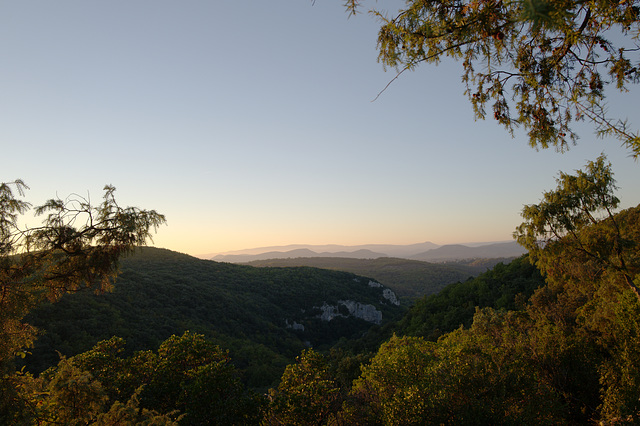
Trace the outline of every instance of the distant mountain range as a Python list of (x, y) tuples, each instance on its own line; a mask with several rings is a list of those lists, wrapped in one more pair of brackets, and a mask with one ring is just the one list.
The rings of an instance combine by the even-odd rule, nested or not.
[(488, 243), (482, 244), (477, 243), (462, 245), (439, 245), (429, 242), (407, 245), (388, 245), (380, 244), (349, 246), (337, 245), (299, 245), (277, 246), (249, 249), (219, 254), (202, 255), (197, 257), (223, 262), (236, 263), (243, 263), (271, 259), (303, 258), (318, 257), (334, 257), (362, 259), (375, 259), (383, 257), (390, 257), (433, 262), (446, 262), (482, 258), (504, 258), (517, 257), (527, 252), (514, 241), (509, 242)]
[(490, 244), (474, 247), (463, 245), (446, 245), (417, 254), (409, 257), (411, 259), (432, 262), (446, 262), (466, 259), (485, 258), (498, 258), (517, 257), (527, 252), (525, 249), (515, 242), (503, 242)]
[(334, 252), (322, 252), (318, 253), (306, 248), (287, 251), (272, 251), (256, 254), (240, 254), (218, 255), (210, 259), (216, 261), (234, 263), (243, 263), (260, 260), (294, 258), (325, 257), (331, 257), (365, 259), (374, 259), (382, 257), (389, 257), (384, 253), (380, 253), (365, 249), (362, 249), (351, 252), (344, 251)]
[(420, 243), (405, 245), (381, 244), (355, 245), (349, 246), (332, 244), (322, 245), (297, 244), (278, 246), (272, 246), (246, 249), (221, 253), (212, 253), (195, 256), (204, 259), (214, 259), (226, 256), (247, 255), (259, 255), (270, 252), (280, 252), (287, 253), (296, 250), (306, 249), (318, 254), (322, 253), (325, 254), (330, 253), (332, 257), (337, 257), (335, 253), (352, 253), (356, 252), (369, 251), (375, 254), (381, 254), (385, 257), (391, 257), (406, 258), (409, 256), (440, 247), (440, 245), (429, 242)]

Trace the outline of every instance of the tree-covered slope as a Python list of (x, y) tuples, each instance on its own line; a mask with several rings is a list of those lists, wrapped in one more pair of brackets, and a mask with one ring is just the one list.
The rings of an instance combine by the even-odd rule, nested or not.
[(478, 308), (488, 307), (500, 310), (510, 310), (520, 308), (536, 289), (544, 285), (544, 280), (535, 266), (531, 264), (527, 254), (506, 264), (500, 263), (478, 276), (446, 285), (440, 292), (420, 298), (409, 309), (403, 317), (395, 322), (388, 323), (380, 327), (372, 327), (362, 338), (340, 342), (339, 346), (351, 353), (356, 353), (376, 351), (379, 346), (394, 335), (422, 337), (434, 341), (443, 334), (453, 331), (461, 326), (469, 327)]
[(284, 366), (309, 345), (320, 349), (329, 347), (342, 337), (350, 338), (362, 335), (372, 324), (396, 318), (404, 311), (392, 299), (389, 290), (368, 279), (350, 273), (309, 268), (259, 268), (208, 261), (161, 249), (143, 248), (121, 262), (121, 270), (112, 292), (99, 295), (83, 292), (65, 296), (57, 304), (46, 304), (33, 311), (27, 320), (45, 331), (27, 361), (27, 367), (36, 371), (58, 361), (57, 351), (69, 355), (88, 350), (98, 341), (115, 335), (126, 339), (128, 351), (155, 348), (172, 334), (180, 334), (186, 330), (203, 334), (224, 348), (228, 348), (236, 365), (246, 373), (250, 384), (258, 386), (267, 385), (282, 372)]
[(352, 258), (324, 257), (299, 257), (301, 258), (273, 259), (249, 262), (248, 264), (254, 266), (277, 266), (282, 267), (305, 266), (345, 271), (373, 278), (391, 289), (408, 304), (417, 298), (436, 293), (448, 284), (466, 279), (484, 272), (502, 259), (478, 261), (470, 263), (459, 262), (443, 264), (397, 258), (358, 259)]
[(477, 308), (490, 307), (496, 309), (512, 310), (525, 303), (537, 288), (544, 285), (544, 280), (537, 268), (529, 261), (527, 254), (507, 264), (499, 263), (492, 269), (474, 278), (448, 285), (439, 293), (420, 299), (398, 323), (396, 327), (396, 334), (403, 335), (417, 336), (434, 339), (444, 333), (451, 332), (462, 325), (466, 327), (470, 326)]
[[(550, 193), (541, 208), (530, 209), (534, 214), (552, 212), (544, 221), (526, 222), (520, 229), (531, 224), (558, 227), (559, 223), (571, 226), (571, 232), (534, 246), (528, 257), (535, 259), (536, 269), (525, 256), (507, 265), (500, 265), (475, 279), (449, 286), (439, 294), (422, 299), (404, 318), (396, 332), (362, 363), (355, 379), (345, 382), (342, 378), (344, 360), (308, 351), (298, 357), (296, 364), (288, 366), (277, 388), (271, 390), (263, 424), (309, 424), (307, 418), (318, 424), (379, 425), (530, 425), (640, 424), (640, 296), (637, 290), (640, 278), (640, 206), (614, 214), (610, 210), (602, 214), (600, 205), (608, 203), (602, 192), (581, 191), (579, 209), (545, 208), (567, 202), (574, 203), (577, 197), (557, 197)], [(559, 214), (590, 215), (589, 222), (579, 217), (562, 222), (557, 219)], [(606, 174), (598, 173), (591, 181), (597, 183)], [(448, 331), (435, 340), (437, 330)], [(537, 267), (546, 278), (542, 283)], [(594, 211), (603, 215), (595, 220)], [(599, 185), (588, 185), (591, 191)]]

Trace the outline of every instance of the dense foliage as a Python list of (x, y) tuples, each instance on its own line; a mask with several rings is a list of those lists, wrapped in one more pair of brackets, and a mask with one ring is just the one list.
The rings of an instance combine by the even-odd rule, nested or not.
[[(478, 311), (470, 328), (457, 330), (444, 336), (436, 343), (410, 337), (394, 338), (383, 346), (354, 386), (356, 400), (348, 414), (363, 424), (395, 424), (402, 418), (404, 424), (447, 423), (568, 424), (601, 421), (632, 424), (640, 421), (639, 387), (640, 383), (640, 304), (631, 289), (613, 275), (594, 280), (589, 265), (576, 259), (571, 265), (573, 279), (550, 272), (547, 277), (548, 285), (537, 290), (524, 310), (503, 312), (488, 308)], [(629, 231), (638, 233), (640, 206), (620, 213), (616, 218)], [(636, 245), (630, 254), (639, 253)], [(640, 271), (635, 265), (636, 281)]]
[(14, 383), (19, 379), (12, 370), (14, 356), (24, 356), (39, 331), (33, 325), (23, 321), (24, 315), (45, 300), (57, 301), (65, 294), (91, 288), (98, 293), (109, 290), (117, 271), (118, 258), (150, 240), (152, 231), (165, 222), (164, 216), (154, 211), (119, 206), (114, 196), (115, 188), (106, 185), (102, 203), (95, 207), (86, 199), (74, 194), (64, 199), (51, 199), (34, 209), (36, 216), (44, 216), (39, 227), (30, 227), (22, 223), (23, 215), (31, 209), (31, 204), (22, 199), (28, 187), (22, 180), (0, 184), (0, 394), (4, 395), (0, 403), (0, 419), (11, 425), (13, 414), (23, 411), (24, 403)]
[[(545, 277), (546, 283), (535, 290), (526, 304), (523, 297), (516, 297), (517, 305), (504, 304), (507, 299), (489, 301), (494, 293), (490, 287), (501, 281), (488, 279), (493, 276), (507, 278), (500, 286), (508, 295), (525, 288), (523, 296), (540, 284), (540, 277), (524, 258), (508, 266), (500, 265), (494, 272), (478, 278), (477, 285), (465, 287), (472, 293), (428, 297), (403, 319), (404, 331), (425, 334), (420, 328), (429, 315), (417, 316), (430, 307), (434, 316), (438, 318), (437, 300), (474, 306), (475, 314), (470, 325), (445, 334), (434, 342), (421, 337), (395, 336), (380, 346), (374, 358), (363, 364), (359, 378), (326, 394), (337, 397), (339, 402), (325, 401), (340, 407), (327, 415), (325, 405), (304, 407), (317, 413), (305, 413), (305, 418), (322, 418), (321, 424), (360, 424), (364, 425), (419, 424), (639, 424), (640, 418), (640, 302), (629, 279), (637, 286), (640, 281), (640, 206), (614, 214), (606, 209), (616, 202), (611, 193), (614, 188), (610, 166), (597, 160), (575, 176), (561, 174), (557, 190), (548, 192), (538, 208), (526, 206), (523, 213), (525, 221), (515, 234), (548, 230), (553, 223), (557, 232), (542, 246), (537, 241), (531, 252), (532, 259)], [(284, 377), (272, 400), (269, 413), (285, 418), (280, 401), (288, 401), (292, 393), (300, 394), (300, 385), (291, 386), (291, 376)], [(336, 381), (326, 375), (328, 357), (310, 364), (303, 358), (297, 362), (305, 367), (305, 377), (322, 378), (320, 383), (335, 386)], [(600, 193), (596, 201), (590, 202), (589, 193)], [(460, 284), (449, 287), (454, 290), (466, 288)], [(604, 205), (607, 215), (597, 215)], [(308, 371), (314, 364), (316, 376)], [(563, 232), (559, 232), (558, 223), (563, 223)], [(469, 314), (463, 310), (460, 319)], [(478, 308), (483, 303), (492, 307)], [(296, 416), (295, 409), (287, 414)], [(601, 193), (596, 188), (608, 188)]]
[[(405, 311), (383, 297), (384, 288), (369, 286), (369, 280), (349, 273), (309, 268), (259, 268), (203, 260), (167, 250), (154, 248), (142, 248), (121, 261), (121, 271), (112, 292), (105, 294), (80, 293), (67, 296), (55, 304), (45, 304), (32, 311), (28, 318), (29, 322), (46, 330), (26, 359), (27, 369), (38, 372), (58, 361), (58, 351), (69, 356), (88, 350), (98, 341), (118, 336), (126, 340), (127, 353), (155, 348), (173, 334), (182, 334), (185, 330), (201, 333), (220, 346), (230, 350), (234, 363), (244, 374), (249, 386), (268, 387), (281, 375), (284, 368), (310, 343), (317, 349), (328, 349), (341, 338), (351, 339), (364, 333), (372, 324), (362, 319), (347, 316), (335, 318), (328, 322), (317, 318), (324, 303), (335, 305), (340, 300), (352, 300), (371, 305), (380, 311), (384, 322), (397, 318)], [(291, 327), (295, 323), (305, 329)]]
[[(377, 307), (387, 320), (402, 311), (384, 297), (384, 289), (350, 273), (306, 268), (256, 268), (201, 261), (164, 250), (143, 250), (122, 263), (122, 274), (111, 294), (100, 296), (79, 290), (110, 291), (120, 257), (145, 242), (165, 217), (155, 212), (117, 205), (113, 187), (106, 186), (103, 202), (96, 208), (80, 196), (49, 200), (34, 211), (45, 218), (37, 228), (20, 227), (20, 217), (32, 207), (22, 198), (27, 187), (21, 180), (0, 184), (0, 424), (22, 425), (333, 424), (365, 425), (456, 424), (640, 424), (640, 206), (614, 213), (618, 205), (611, 168), (602, 157), (574, 175), (560, 174), (557, 188), (523, 210), (523, 223), (513, 235), (527, 250), (535, 268), (523, 258), (420, 300), (399, 323), (380, 328), (368, 337), (397, 332), (376, 348), (375, 354), (345, 350), (344, 341), (362, 335), (371, 324), (348, 317), (346, 306), (330, 324), (318, 318), (322, 305), (350, 299)], [(565, 149), (577, 136), (572, 129), (573, 122), (588, 119), (601, 134), (615, 134), (636, 157), (640, 157), (640, 137), (629, 129), (625, 121), (607, 116), (604, 103), (607, 84), (623, 90), (640, 80), (639, 1), (465, 0), (411, 1), (393, 19), (377, 14), (383, 23), (378, 39), (381, 62), (402, 72), (425, 62), (438, 62), (447, 56), (462, 61), (467, 92), (477, 117), (485, 118), (489, 106), (495, 119), (509, 130), (523, 125), (533, 147)], [(16, 369), (14, 358), (33, 350), (24, 362), (40, 375)], [(284, 371), (267, 395), (258, 396), (246, 388), (269, 384)], [(30, 349), (38, 331), (34, 324), (47, 330), (36, 348)], [(345, 2), (354, 11), (358, 0)]]
[(36, 378), (27, 374), (19, 376), (20, 386), (28, 396), (29, 402), (10, 420), (16, 423), (33, 421), (39, 424), (175, 424), (188, 425), (217, 424), (240, 425), (257, 423), (261, 403), (259, 397), (246, 391), (227, 354), (200, 335), (186, 333), (181, 336), (172, 336), (160, 345), (157, 351), (140, 351), (129, 357), (123, 357), (123, 339), (115, 338), (100, 342), (89, 351), (62, 361)]
[(418, 336), (433, 340), (437, 339), (440, 335), (453, 331), (461, 326), (467, 327), (471, 325), (477, 308), (489, 307), (498, 310), (515, 310), (521, 308), (537, 288), (544, 285), (544, 279), (535, 266), (531, 264), (529, 257), (526, 255), (507, 264), (499, 263), (492, 269), (474, 278), (461, 282), (450, 284), (438, 293), (421, 299), (415, 303), (407, 313), (394, 328), (396, 333), (403, 335)]
[[(348, 295), (390, 310), (395, 305), (383, 301), (384, 290), (351, 273), (307, 268), (260, 268), (203, 261), (165, 250), (145, 248), (122, 262), (122, 274), (109, 295), (76, 293), (32, 312), (29, 320), (49, 323), (48, 346), (85, 345), (100, 334), (123, 333), (133, 348), (122, 337), (109, 337), (59, 361), (39, 375), (5, 369), (0, 386), (0, 423), (16, 425), (89, 424), (193, 425), (198, 424), (394, 425), (401, 424), (640, 424), (640, 268), (640, 206), (613, 213), (618, 202), (610, 166), (602, 157), (574, 175), (560, 174), (557, 189), (545, 193), (542, 202), (523, 208), (524, 223), (514, 233), (531, 253), (471, 279), (447, 286), (441, 293), (423, 298), (398, 322), (377, 329), (396, 332), (370, 353), (313, 327), (318, 301), (335, 302)], [(297, 330), (286, 327), (290, 321), (305, 325), (306, 334), (325, 343), (323, 350), (305, 349)], [(280, 377), (268, 391), (257, 394), (248, 389), (274, 372)], [(164, 332), (186, 327), (196, 330), (209, 324), (208, 335), (187, 332), (161, 337)], [(350, 340), (369, 326), (353, 328), (344, 323)], [(158, 340), (157, 349), (134, 347)], [(53, 307), (78, 315), (64, 318)]]
[[(528, 130), (530, 146), (543, 148), (554, 146), (563, 151), (578, 137), (572, 130), (574, 121), (590, 121), (601, 135), (612, 135), (620, 139), (636, 158), (640, 155), (640, 135), (626, 124), (626, 120), (609, 116), (606, 107), (607, 86), (612, 86), (624, 93), (627, 87), (640, 81), (639, 44), (640, 26), (640, 6), (637, 0), (612, 1), (600, 0), (577, 1), (537, 0), (501, 1), (485, 0), (450, 0), (436, 1), (408, 0), (404, 8), (390, 18), (384, 13), (375, 12), (382, 22), (378, 38), (379, 59), (384, 65), (397, 68), (400, 73), (414, 68), (423, 62), (436, 64), (448, 57), (462, 63), (466, 92), (478, 118), (486, 118), (488, 106), (495, 120), (512, 132), (515, 127), (521, 126)], [(353, 13), (361, 1), (349, 0), (345, 2)]]
[(141, 210), (133, 207), (122, 208), (117, 203), (114, 196), (115, 188), (106, 185), (103, 201), (98, 207), (92, 206), (89, 201), (74, 195), (66, 199), (51, 199), (41, 206), (35, 208), (35, 215), (44, 216), (41, 226), (33, 228), (21, 227), (20, 219), (31, 208), (31, 204), (21, 199), (28, 188), (20, 179), (9, 183), (0, 183), (0, 367), (25, 347), (29, 347), (37, 330), (21, 321), (24, 315), (46, 298), (53, 301), (58, 300), (63, 294), (85, 288), (91, 288), (98, 292), (108, 290), (116, 272), (116, 262), (123, 255), (150, 239), (151, 231), (166, 221), (163, 216), (154, 211)]
[(517, 229), (514, 235), (523, 246), (527, 247), (539, 268), (549, 274), (563, 274), (567, 280), (575, 273), (567, 266), (575, 264), (578, 258), (585, 265), (589, 265), (594, 279), (609, 275), (621, 280), (640, 298), (640, 290), (634, 280), (634, 271), (638, 264), (638, 260), (633, 250), (639, 241), (637, 232), (633, 230), (625, 216), (616, 216), (613, 212), (620, 202), (613, 193), (616, 187), (611, 167), (602, 155), (594, 162), (589, 162), (585, 171), (578, 170), (574, 176), (562, 172), (557, 180), (558, 186), (556, 190), (546, 192), (542, 202), (524, 207), (522, 215), (525, 220)]
[[(352, 384), (326, 394), (339, 398), (339, 404), (330, 399), (318, 406), (305, 405), (306, 409), (318, 411), (304, 414), (306, 418), (323, 418), (322, 424), (359, 424), (364, 425), (421, 424), (637, 424), (640, 420), (640, 302), (622, 277), (615, 273), (593, 274), (593, 264), (572, 255), (572, 242), (567, 240), (566, 252), (553, 251), (563, 255), (564, 269), (544, 269), (548, 283), (536, 290), (526, 305), (517, 310), (477, 309), (470, 327), (457, 329), (440, 337), (436, 343), (420, 337), (394, 336), (381, 346), (370, 362), (363, 364), (361, 374)], [(638, 241), (640, 229), (640, 206), (615, 214), (623, 238)], [(297, 415), (295, 410), (283, 414), (280, 401), (288, 401), (294, 391), (300, 401), (300, 386), (280, 385), (270, 409), (274, 416)], [(637, 244), (625, 246), (624, 256), (637, 261), (626, 263), (637, 284), (640, 280), (639, 248)], [(318, 377), (328, 386), (335, 386), (335, 378), (325, 376), (327, 369), (321, 361), (315, 361), (317, 375), (306, 372), (304, 377)], [(579, 231), (586, 236), (604, 232), (611, 224), (604, 220)], [(327, 415), (325, 406), (330, 403), (341, 407)], [(283, 377), (283, 384), (292, 382), (289, 376)], [(310, 368), (305, 359), (297, 362)]]
[(462, 326), (469, 327), (478, 308), (489, 307), (499, 310), (510, 310), (521, 309), (529, 298), (537, 288), (544, 285), (544, 280), (536, 267), (529, 262), (529, 257), (525, 255), (506, 264), (500, 262), (494, 268), (466, 281), (453, 283), (446, 286), (438, 293), (418, 299), (402, 318), (398, 321), (372, 327), (360, 339), (342, 340), (335, 347), (350, 354), (364, 354), (375, 353), (381, 345), (395, 334), (422, 337), (429, 340), (436, 340), (441, 336)]

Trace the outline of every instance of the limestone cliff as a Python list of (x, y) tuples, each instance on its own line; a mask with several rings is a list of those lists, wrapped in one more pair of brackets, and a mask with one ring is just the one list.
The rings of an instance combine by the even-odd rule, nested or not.
[[(337, 317), (346, 317), (351, 316), (362, 319), (370, 323), (379, 324), (382, 322), (382, 312), (380, 311), (374, 306), (370, 304), (364, 304), (350, 300), (339, 300), (336, 305), (330, 305), (325, 303), (320, 307), (315, 307), (321, 310), (321, 313), (318, 317), (324, 321), (330, 321)], [(342, 313), (340, 308), (341, 306), (346, 308), (348, 314)]]

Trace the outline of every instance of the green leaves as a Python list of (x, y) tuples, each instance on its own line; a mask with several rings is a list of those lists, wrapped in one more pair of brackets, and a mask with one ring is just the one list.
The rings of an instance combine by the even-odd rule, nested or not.
[(619, 205), (619, 199), (612, 194), (616, 188), (610, 163), (605, 163), (606, 159), (602, 154), (595, 162), (588, 162), (585, 171), (578, 170), (574, 176), (561, 172), (556, 181), (558, 185), (556, 190), (545, 192), (543, 201), (538, 204), (528, 205), (523, 208), (522, 216), (525, 221), (514, 231), (514, 238), (534, 255), (540, 252), (542, 247), (551, 242), (559, 240), (569, 234), (576, 238), (576, 232), (584, 227), (598, 222), (600, 212), (612, 218), (613, 210)]
[[(545, 192), (543, 202), (523, 207), (522, 215), (525, 220), (514, 232), (514, 238), (530, 251), (532, 258), (543, 272), (554, 275), (582, 279), (587, 270), (586, 265), (591, 265), (591, 273), (615, 275), (620, 279), (640, 297), (640, 291), (633, 281), (636, 273), (637, 256), (633, 251), (639, 237), (634, 230), (628, 232), (629, 226), (620, 224), (614, 213), (620, 201), (613, 193), (616, 188), (610, 164), (606, 163), (603, 154), (595, 162), (588, 162), (585, 171), (578, 170), (575, 175), (561, 173), (557, 180), (558, 186), (556, 190)], [(569, 266), (579, 262), (586, 266), (572, 271)], [(632, 214), (635, 209), (623, 213), (622, 218)]]
[(533, 30), (536, 31), (544, 27), (551, 29), (561, 29), (566, 20), (571, 18), (570, 8), (571, 6), (569, 2), (563, 1), (533, 0), (520, 0), (521, 13), (520, 17), (522, 21), (527, 21), (533, 24)]
[(35, 208), (35, 214), (44, 216), (41, 227), (20, 229), (18, 218), (30, 208), (30, 204), (20, 199), (28, 188), (20, 179), (13, 182), (0, 184), (0, 295), (0, 364), (11, 360), (20, 348), (30, 345), (35, 335), (35, 329), (21, 321), (27, 312), (46, 299), (56, 302), (63, 294), (85, 288), (93, 288), (97, 291), (107, 291), (117, 271), (117, 262), (121, 255), (146, 242), (151, 236), (152, 231), (165, 222), (164, 216), (154, 211), (141, 210), (136, 208), (119, 208), (113, 195), (115, 188), (106, 186), (104, 201), (99, 207), (93, 207), (88, 200), (74, 194), (65, 199), (52, 199)]
[(530, 262), (527, 255), (505, 264), (500, 263), (490, 270), (473, 279), (448, 285), (438, 293), (418, 300), (409, 311), (397, 324), (395, 329), (397, 334), (423, 337), (430, 340), (437, 340), (441, 335), (453, 331), (461, 326), (469, 327), (472, 323), (476, 308), (490, 307), (502, 310), (512, 310), (521, 309), (524, 303), (538, 287), (544, 285), (544, 281), (539, 272)]
[(233, 425), (256, 424), (261, 402), (259, 398), (247, 393), (239, 380), (235, 369), (224, 351), (200, 335), (186, 332), (181, 336), (173, 336), (164, 342), (156, 353), (150, 351), (140, 352), (126, 358), (122, 356), (123, 340), (115, 337), (99, 343), (88, 352), (69, 358), (63, 358), (56, 367), (51, 368), (37, 378), (25, 375), (19, 389), (24, 399), (30, 401), (32, 420), (47, 424), (161, 424), (173, 425), (218, 424)]
[[(556, 147), (560, 152), (567, 149), (578, 139), (572, 128), (574, 121), (588, 119), (599, 134), (616, 137), (628, 148), (634, 157), (640, 156), (639, 134), (631, 129), (623, 118), (610, 117), (605, 111), (606, 88), (611, 84), (624, 93), (626, 86), (640, 82), (638, 33), (640, 29), (640, 8), (637, 0), (574, 2), (566, 0), (521, 0), (508, 2), (485, 0), (411, 1), (391, 19), (379, 12), (373, 12), (381, 22), (378, 38), (379, 61), (385, 66), (395, 67), (399, 75), (423, 62), (438, 64), (445, 56), (461, 61), (463, 69), (462, 78), (477, 118), (485, 119), (487, 106), (492, 108), (494, 119), (512, 133), (519, 126), (527, 131), (530, 145), (535, 148)], [(349, 2), (349, 11), (355, 10), (356, 2)]]
[[(361, 370), (348, 395), (329, 412), (308, 402), (334, 393), (322, 391), (322, 385), (336, 383), (320, 358), (305, 353), (296, 365), (288, 367), (277, 391), (271, 393), (273, 413), (280, 413), (279, 423), (350, 424), (577, 424), (624, 421), (636, 424), (640, 419), (638, 388), (640, 381), (640, 300), (636, 287), (640, 280), (640, 206), (613, 213), (620, 201), (614, 196), (615, 182), (609, 165), (603, 155), (574, 174), (560, 173), (557, 190), (546, 192), (543, 201), (524, 209), (525, 221), (516, 233), (530, 248), (546, 278), (546, 284), (537, 289), (527, 304), (522, 296), (515, 311), (478, 308), (489, 299), (491, 280), (517, 281), (526, 274), (521, 265), (500, 265), (494, 272), (475, 279), (473, 287), (449, 286), (442, 294), (429, 299), (434, 312), (448, 314), (450, 306), (476, 309), (469, 328), (461, 327), (431, 342), (422, 338), (393, 336)], [(427, 322), (427, 317), (414, 314), (405, 318), (405, 322), (418, 329)]]
[(363, 367), (362, 375), (354, 384), (352, 395), (354, 401), (344, 413), (348, 420), (360, 424), (370, 424), (372, 420), (378, 424), (513, 424), (550, 423), (561, 421), (557, 397), (528, 361), (524, 341), (517, 338), (519, 330), (511, 329), (518, 319), (488, 309), (477, 312), (472, 330), (457, 330), (445, 336), (436, 343), (410, 337), (394, 337), (382, 346), (369, 365)]
[(271, 389), (269, 395), (270, 401), (269, 408), (264, 420), (265, 424), (280, 424), (317, 425), (330, 423), (330, 419), (334, 418), (335, 413), (339, 410), (342, 400), (338, 383), (333, 379), (327, 362), (322, 355), (312, 350), (306, 350), (298, 357), (295, 364), (288, 365), (276, 390)]

